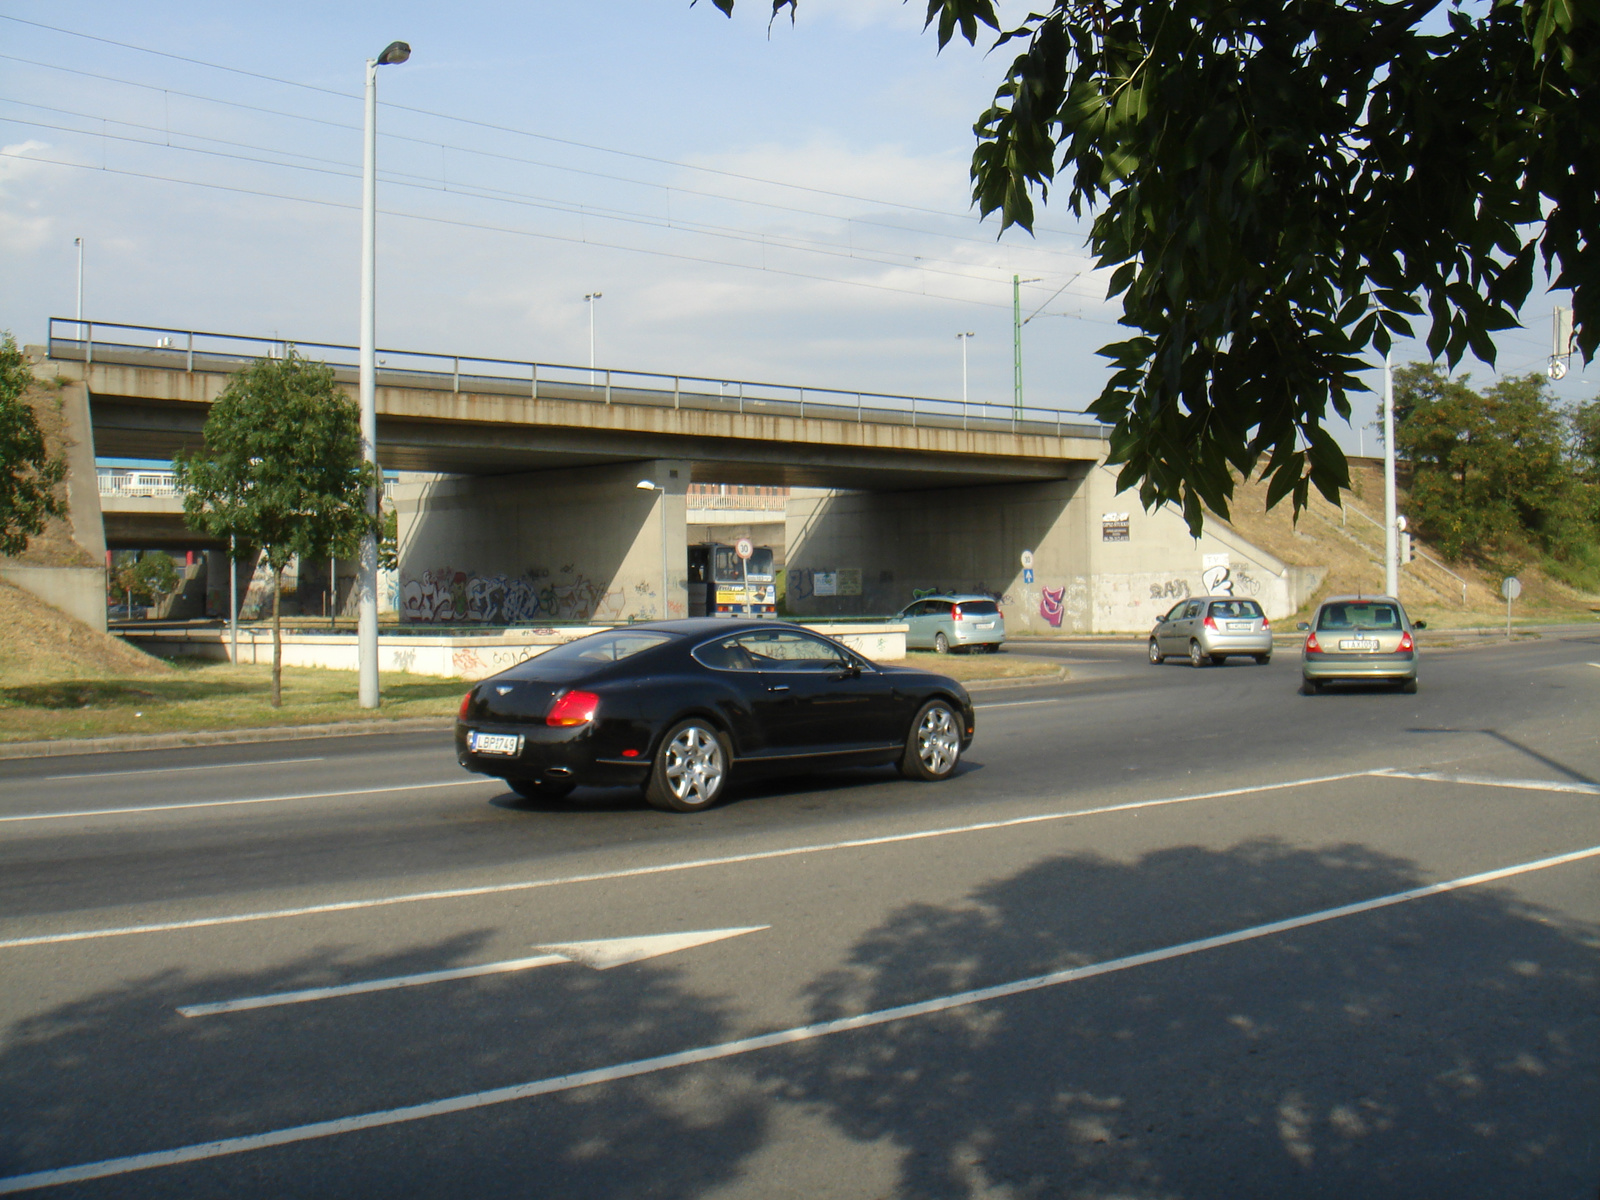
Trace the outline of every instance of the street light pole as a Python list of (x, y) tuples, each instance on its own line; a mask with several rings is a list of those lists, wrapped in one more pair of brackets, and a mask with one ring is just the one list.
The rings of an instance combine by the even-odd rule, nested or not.
[(1396, 499), (1394, 428), (1393, 405), (1393, 380), (1390, 356), (1386, 354), (1384, 369), (1384, 411), (1383, 420), (1385, 451), (1384, 497), (1385, 501), (1385, 590), (1387, 595), (1398, 598), (1398, 549)]
[(968, 401), (968, 370), (967, 347), (968, 340), (976, 334), (972, 330), (954, 335), (961, 342), (962, 362), (962, 401), (964, 414)]
[(603, 293), (596, 292), (585, 295), (584, 300), (588, 306), (589, 324), (589, 354), (590, 381), (591, 388), (595, 383), (595, 369), (596, 365), (595, 348), (595, 301), (602, 297)]
[(380, 702), (379, 689), (377, 617), (377, 523), (382, 485), (376, 450), (375, 375), (375, 303), (376, 79), (378, 66), (404, 63), (410, 57), (410, 45), (396, 40), (366, 64), (362, 220), (362, 260), (359, 379), (361, 440), (364, 460), (371, 468), (375, 479), (367, 491), (366, 504), (369, 521), (361, 541), (358, 566), (358, 633), (359, 705), (364, 708), (377, 708)]
[(1021, 418), (1023, 408), (1023, 377), (1021, 331), (1023, 323), (1020, 312), (1020, 287), (1023, 282), (1037, 282), (1039, 278), (1021, 279), (1018, 275), (1013, 275), (1013, 321), (1014, 343), (1014, 396), (1015, 418)]
[(78, 337), (82, 337), (84, 267), (84, 241), (82, 237), (74, 237), (74, 244), (77, 250), (76, 320), (79, 326)]
[(665, 486), (656, 484), (651, 480), (645, 479), (638, 482), (635, 488), (660, 493), (659, 514), (661, 553), (662, 619), (668, 619), (670, 615), (668, 604), (668, 566), (666, 512), (667, 494)]

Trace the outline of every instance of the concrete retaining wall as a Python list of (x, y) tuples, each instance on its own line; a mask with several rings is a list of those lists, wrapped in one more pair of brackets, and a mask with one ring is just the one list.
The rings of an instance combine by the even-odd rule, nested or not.
[[(475, 680), (495, 674), (556, 646), (613, 626), (605, 625), (538, 631), (513, 629), (499, 635), (454, 637), (402, 636), (379, 638), (380, 670)], [(127, 632), (128, 641), (159, 657), (198, 657), (227, 662), (232, 647), (227, 630), (152, 629)], [(320, 635), (294, 631), (282, 634), (283, 665), (309, 667), (355, 671), (358, 667), (357, 638), (353, 635)], [(905, 658), (905, 625), (817, 625), (816, 630), (841, 642), (873, 661), (893, 661)], [(270, 664), (273, 658), (271, 629), (239, 630), (238, 642), (240, 663)]]
[(106, 573), (104, 567), (53, 567), (20, 565), (13, 562), (2, 562), (0, 566), (0, 577), (17, 586), (96, 630), (105, 631), (107, 626)]

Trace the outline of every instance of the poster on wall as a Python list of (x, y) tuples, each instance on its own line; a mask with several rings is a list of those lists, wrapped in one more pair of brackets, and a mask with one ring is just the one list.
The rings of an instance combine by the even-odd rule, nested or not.
[(817, 570), (813, 572), (813, 595), (820, 597), (830, 597), (838, 595), (838, 572)]
[(838, 596), (858, 596), (862, 594), (862, 570), (859, 568), (839, 569), (836, 573)]
[(1128, 542), (1130, 538), (1130, 513), (1102, 513), (1102, 538), (1104, 542)]

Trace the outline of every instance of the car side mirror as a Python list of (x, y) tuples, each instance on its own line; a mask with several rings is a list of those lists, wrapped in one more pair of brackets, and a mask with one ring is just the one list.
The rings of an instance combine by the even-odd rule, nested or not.
[(1310, 625), (1306, 622), (1302, 621), (1297, 623), (1296, 628), (1299, 631), (1309, 631)]

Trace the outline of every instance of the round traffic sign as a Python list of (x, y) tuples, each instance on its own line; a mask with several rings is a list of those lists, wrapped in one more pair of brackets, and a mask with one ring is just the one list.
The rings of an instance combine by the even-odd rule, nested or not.
[(748, 538), (741, 538), (736, 541), (735, 546), (736, 554), (740, 559), (747, 560), (752, 556), (753, 550), (752, 541)]
[(1034, 565), (1034, 554), (1032, 550), (1024, 550), (1021, 554), (1021, 566), (1026, 570), (1031, 570)]
[(1520, 596), (1522, 589), (1519, 578), (1513, 577), (1508, 577), (1503, 580), (1501, 588), (1502, 595), (1507, 599), (1514, 601)]

